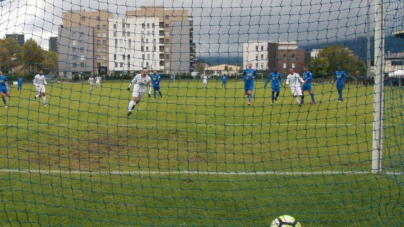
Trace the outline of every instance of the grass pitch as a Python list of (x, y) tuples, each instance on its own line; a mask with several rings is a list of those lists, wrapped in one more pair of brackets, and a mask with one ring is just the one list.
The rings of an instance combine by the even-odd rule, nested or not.
[[(126, 114), (131, 92), (126, 91), (128, 81), (107, 82), (90, 92), (89, 85), (78, 83), (60, 83), (47, 85), (47, 107), (33, 99), (35, 89), (29, 84), (25, 84), (22, 92), (12, 87), (9, 108), (0, 111), (0, 127), (4, 135), (0, 139), (0, 225), (5, 226), (259, 226), (265, 226), (282, 213), (292, 215), (304, 226), (347, 226), (380, 225), (403, 226), (402, 182), (403, 160), (401, 153), (403, 129), (402, 106), (403, 91), (399, 88), (385, 87), (383, 146), (383, 166), (386, 174), (371, 175), (373, 110), (373, 87), (347, 85), (344, 91), (344, 102), (338, 103), (336, 89), (329, 84), (313, 86), (317, 104), (299, 107), (291, 97), (289, 88), (283, 88), (277, 103), (271, 104), (271, 89), (263, 89), (263, 82), (256, 84), (252, 105), (248, 107), (241, 82), (230, 81), (224, 90), (220, 82), (209, 81), (208, 88), (202, 88), (201, 82), (183, 80), (174, 82), (164, 81), (161, 86), (163, 98), (152, 99), (145, 96), (129, 118)], [(310, 96), (306, 93), (305, 102), (309, 104)]]

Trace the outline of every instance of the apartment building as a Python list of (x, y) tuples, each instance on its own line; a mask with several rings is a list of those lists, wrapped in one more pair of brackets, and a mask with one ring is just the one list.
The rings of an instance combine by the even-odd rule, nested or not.
[(255, 69), (260, 70), (273, 70), (273, 68), (277, 68), (280, 73), (284, 74), (288, 74), (289, 68), (295, 68), (297, 72), (301, 74), (303, 71), (303, 67), (306, 63), (306, 54), (304, 50), (299, 50), (298, 46), (296, 41), (259, 41), (257, 42), (252, 42), (244, 43), (242, 47), (243, 55), (243, 66), (247, 67), (248, 62), (252, 62)]
[(25, 41), (25, 35), (23, 34), (6, 34), (6, 38), (10, 37), (16, 40), (19, 45), (22, 46), (24, 45)]
[[(92, 61), (92, 73), (97, 73), (99, 67), (108, 65), (109, 60), (108, 56), (108, 32), (109, 20), (113, 18), (113, 14), (106, 10), (89, 11), (81, 10), (64, 12), (63, 13), (63, 22), (60, 29), (58, 29), (64, 33), (59, 33), (58, 39), (59, 41), (59, 63), (64, 64), (62, 56), (64, 56), (62, 50), (66, 50), (70, 48), (69, 45), (72, 43), (70, 39), (76, 39), (72, 37), (73, 32), (82, 31), (81, 27), (86, 28), (91, 28), (91, 34), (89, 34), (89, 40), (82, 40), (80, 44), (82, 46), (88, 45), (85, 49), (93, 51), (92, 59), (85, 59), (86, 65), (90, 65), (88, 61)], [(61, 74), (65, 68), (59, 68)]]
[(145, 6), (140, 9), (132, 11), (130, 10), (126, 12), (126, 18), (158, 18), (159, 23), (155, 25), (158, 30), (158, 41), (156, 40), (159, 44), (158, 48), (159, 54), (159, 70), (163, 65), (165, 73), (175, 73), (188, 72), (194, 70), (196, 57), (196, 46), (193, 40), (193, 21), (192, 17), (188, 15), (188, 10), (180, 9), (166, 9), (162, 6)]
[(159, 54), (164, 52), (164, 42), (159, 41), (159, 17), (130, 17), (132, 18), (111, 19), (109, 25), (109, 57), (110, 61), (108, 67), (110, 71), (123, 73), (133, 71), (139, 71), (144, 67), (151, 69), (164, 70), (164, 55)]
[(49, 40), (49, 44), (48, 49), (49, 51), (58, 52), (58, 37), (50, 37)]

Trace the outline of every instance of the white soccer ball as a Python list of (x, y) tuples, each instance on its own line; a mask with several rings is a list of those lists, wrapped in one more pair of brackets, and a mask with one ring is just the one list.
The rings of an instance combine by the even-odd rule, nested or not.
[(293, 217), (289, 215), (282, 215), (273, 220), (270, 226), (273, 227), (301, 227), (300, 223)]

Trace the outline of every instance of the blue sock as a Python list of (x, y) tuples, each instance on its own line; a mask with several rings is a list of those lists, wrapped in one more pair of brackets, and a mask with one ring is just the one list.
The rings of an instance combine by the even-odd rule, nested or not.
[(275, 98), (275, 94), (273, 92), (272, 94), (272, 102), (274, 102)]
[(248, 97), (248, 101), (250, 102), (252, 98), (252, 94), (249, 94)]
[(342, 91), (340, 91), (339, 94), (339, 100), (343, 101), (341, 100), (343, 100), (342, 97)]
[(6, 106), (7, 105), (5, 97), (2, 97), (3, 102)]
[(154, 92), (154, 98), (156, 98), (156, 92)]
[(314, 95), (312, 92), (310, 95), (312, 99), (312, 102), (315, 102)]

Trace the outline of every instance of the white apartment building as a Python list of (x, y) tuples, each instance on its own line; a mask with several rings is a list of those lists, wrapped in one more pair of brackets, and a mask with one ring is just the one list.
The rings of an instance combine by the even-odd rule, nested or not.
[(164, 42), (160, 43), (159, 40), (160, 36), (159, 31), (165, 29), (159, 27), (159, 17), (131, 17), (132, 18), (109, 19), (109, 62), (108, 69), (112, 71), (122, 71), (120, 72), (138, 71), (145, 67), (150, 69), (163, 70), (165, 65), (160, 66), (160, 46), (164, 46)]
[(247, 68), (248, 61), (253, 63), (253, 68), (260, 70), (264, 70), (267, 69), (268, 60), (267, 56), (268, 50), (268, 41), (259, 41), (257, 42), (252, 42), (244, 43), (242, 47), (243, 57), (243, 68)]

